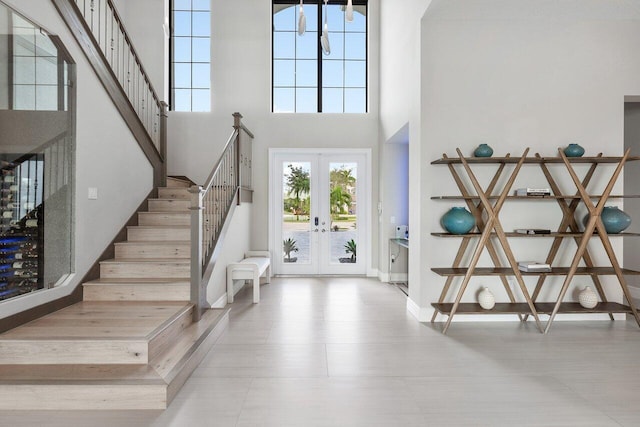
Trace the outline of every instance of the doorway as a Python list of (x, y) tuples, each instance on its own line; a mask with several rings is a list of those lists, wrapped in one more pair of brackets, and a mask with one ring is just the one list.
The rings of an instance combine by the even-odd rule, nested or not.
[(369, 152), (365, 150), (271, 150), (270, 167), (271, 184), (270, 193), (270, 249), (274, 255), (273, 264), (274, 274), (289, 275), (365, 275), (370, 254), (370, 223), (369, 219), (370, 197)]

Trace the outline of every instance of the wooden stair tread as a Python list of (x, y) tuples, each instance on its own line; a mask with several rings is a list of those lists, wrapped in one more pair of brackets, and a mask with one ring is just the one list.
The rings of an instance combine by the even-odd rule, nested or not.
[(182, 279), (178, 278), (129, 278), (131, 279), (123, 278), (99, 278), (82, 284), (86, 286), (99, 285), (112, 285), (116, 286), (121, 285), (131, 285), (133, 284), (143, 286), (147, 285), (168, 284), (179, 284), (190, 283), (190, 279), (186, 278)]
[(183, 264), (190, 264), (190, 258), (114, 258), (109, 260), (100, 261), (100, 264), (123, 263), (160, 263)]
[[(116, 302), (107, 304), (103, 302), (91, 302), (83, 301), (6, 332), (0, 335), (0, 342), (6, 342), (12, 340), (32, 340), (41, 339), (46, 341), (53, 340), (75, 339), (100, 340), (105, 339), (110, 340), (135, 339), (146, 340), (157, 329), (161, 328), (169, 321), (190, 308), (190, 304), (180, 303), (157, 303), (153, 304), (143, 303)], [(141, 325), (137, 327), (127, 326), (117, 326), (121, 320), (127, 320), (130, 326), (139, 320), (144, 320), (145, 325)], [(105, 327), (110, 327), (109, 331), (99, 331)], [(87, 322), (93, 322), (91, 326), (87, 326)], [(63, 320), (71, 320), (70, 324)]]

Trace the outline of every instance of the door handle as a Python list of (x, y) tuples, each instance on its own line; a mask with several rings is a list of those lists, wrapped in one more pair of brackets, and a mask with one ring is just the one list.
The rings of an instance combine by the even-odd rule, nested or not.
[(321, 230), (323, 234), (324, 232), (325, 234), (326, 230), (324, 228)]
[(318, 228), (316, 228), (312, 231), (315, 232), (317, 233), (319, 231)]

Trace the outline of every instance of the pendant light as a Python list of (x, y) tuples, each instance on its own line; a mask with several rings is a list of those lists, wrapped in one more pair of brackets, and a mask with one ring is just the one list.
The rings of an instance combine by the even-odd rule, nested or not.
[(324, 0), (324, 26), (321, 37), (321, 43), (322, 51), (324, 55), (330, 55), (330, 46), (328, 34), (328, 28), (327, 17), (328, 13), (327, 8), (327, 4), (328, 0)]
[(298, 35), (300, 35), (301, 36), (305, 34), (306, 28), (306, 18), (304, 14), (303, 5), (303, 0), (300, 0), (299, 16), (298, 25)]
[(354, 16), (354, 14), (352, 0), (348, 0), (346, 8), (346, 12), (345, 17), (347, 22), (353, 22)]

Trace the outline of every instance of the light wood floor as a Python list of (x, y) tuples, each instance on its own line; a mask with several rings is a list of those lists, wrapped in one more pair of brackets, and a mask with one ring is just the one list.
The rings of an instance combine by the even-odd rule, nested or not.
[(556, 322), (548, 335), (541, 335), (533, 324), (509, 323), (454, 323), (445, 337), (431, 324), (419, 324), (405, 311), (406, 298), (397, 289), (370, 279), (325, 278), (315, 279), (275, 279), (261, 288), (261, 303), (252, 305), (248, 286), (239, 293), (231, 311), (229, 327), (166, 411), (63, 412), (59, 411), (0, 412), (0, 425), (15, 426), (361, 426), (640, 426), (640, 328), (630, 321)]

